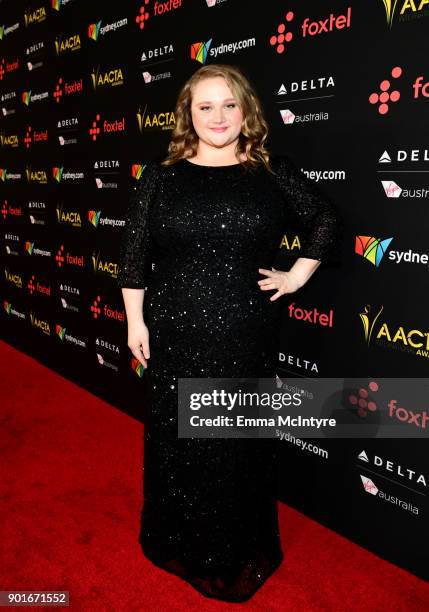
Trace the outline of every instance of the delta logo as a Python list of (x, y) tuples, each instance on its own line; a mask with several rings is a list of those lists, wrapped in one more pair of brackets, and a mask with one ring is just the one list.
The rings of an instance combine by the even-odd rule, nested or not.
[(93, 87), (95, 91), (100, 88), (107, 87), (113, 87), (122, 86), (124, 83), (124, 78), (122, 70), (123, 69), (119, 67), (108, 70), (102, 70), (98, 67), (97, 69), (93, 69), (91, 75), (91, 79)]
[(133, 164), (131, 167), (131, 176), (137, 181), (139, 181), (146, 166), (147, 165), (137, 164)]
[(5, 58), (2, 58), (0, 62), (0, 81), (2, 81), (4, 77), (5, 74), (8, 74), (15, 71), (19, 69), (20, 65), (19, 59), (11, 60), (10, 61)]
[(113, 307), (106, 303), (101, 303), (101, 296), (97, 295), (92, 301), (90, 305), (90, 312), (93, 319), (98, 319), (103, 317), (111, 321), (117, 321), (121, 323), (125, 323), (125, 311), (123, 310), (119, 311), (118, 309)]
[[(312, 20), (307, 16), (298, 27), (302, 38), (312, 37), (318, 35), (351, 28), (351, 7), (347, 7), (345, 14), (334, 15), (332, 12), (328, 17), (320, 19)], [(291, 43), (298, 34), (295, 37), (296, 28), (290, 28), (289, 24), (294, 21), (295, 15), (293, 11), (289, 11), (285, 13), (284, 20), (277, 26), (277, 30), (275, 34), (271, 35), (269, 40), (270, 46), (274, 48), (278, 54), (284, 53), (287, 44)]]
[(27, 106), (29, 106), (31, 94), (31, 90), (27, 92), (25, 90), (22, 94), (22, 99), (23, 103)]
[(2, 147), (5, 148), (15, 148), (19, 146), (19, 142), (18, 135), (16, 134), (9, 134), (1, 133), (0, 136), (0, 142)]
[(363, 310), (359, 315), (363, 329), (365, 341), (368, 347), (372, 343), (382, 348), (407, 352), (417, 357), (429, 359), (429, 330), (423, 329), (419, 329), (418, 326), (392, 324), (380, 318), (384, 307), (382, 306), (377, 310), (372, 308), (372, 305), (366, 304)]
[(110, 32), (114, 32), (128, 24), (128, 18), (124, 18), (108, 24), (104, 26), (101, 25), (101, 20), (88, 26), (88, 37), (94, 41), (98, 41), (99, 37), (104, 35)]
[(1, 179), (4, 183), (6, 180), (7, 168), (0, 168), (0, 181)]
[(122, 133), (126, 131), (125, 124), (125, 117), (109, 121), (105, 119), (101, 124), (101, 117), (98, 113), (95, 118), (92, 122), (90, 127), (88, 131), (92, 141), (95, 142), (101, 134), (108, 135)]
[(81, 228), (82, 226), (81, 217), (79, 212), (75, 211), (65, 211), (62, 205), (56, 207), (57, 222), (64, 225)]
[(92, 258), (93, 269), (95, 273), (100, 273), (109, 275), (111, 278), (115, 279), (117, 278), (118, 264), (114, 262), (110, 261), (104, 260), (100, 257), (100, 252), (96, 253), (93, 253)]
[(33, 183), (43, 184), (47, 184), (47, 174), (45, 170), (33, 170), (31, 166), (30, 166), (26, 168), (26, 177), (28, 182)]
[(155, 113), (149, 113), (146, 106), (143, 111), (140, 108), (136, 114), (137, 118), (138, 126), (140, 133), (142, 133), (147, 130), (171, 130), (175, 128), (176, 122), (174, 112), (170, 111)]
[(34, 24), (43, 22), (47, 18), (45, 6), (44, 8), (43, 6), (36, 9), (29, 11), (24, 12), (24, 18), (25, 26), (28, 27)]
[(391, 29), (394, 22), (404, 23), (429, 16), (429, 11), (427, 10), (429, 7), (429, 0), (404, 0), (398, 3), (398, 0), (381, 0), (385, 9), (387, 26)]
[(190, 58), (202, 64), (206, 63), (208, 56), (216, 58), (220, 55), (227, 53), (233, 54), (244, 49), (256, 46), (256, 39), (253, 37), (228, 43), (222, 43), (217, 46), (212, 46), (213, 39), (210, 39), (206, 42), (200, 42), (192, 43), (190, 49)]
[(60, 37), (55, 38), (55, 47), (57, 56), (59, 56), (67, 53), (76, 51), (81, 49), (81, 40), (79, 34), (72, 34), (66, 38)]
[[(159, 17), (168, 14), (177, 9), (182, 8), (182, 0), (169, 0), (167, 1), (154, 1), (152, 9), (152, 15), (155, 17)], [(144, 3), (141, 4), (135, 19), (136, 24), (140, 30), (144, 30), (151, 15), (150, 8), (151, 0), (144, 0)]]
[(69, 82), (65, 82), (61, 76), (57, 82), (54, 89), (53, 96), (54, 100), (58, 103), (62, 100), (63, 95), (67, 96), (83, 92), (83, 79), (81, 79)]

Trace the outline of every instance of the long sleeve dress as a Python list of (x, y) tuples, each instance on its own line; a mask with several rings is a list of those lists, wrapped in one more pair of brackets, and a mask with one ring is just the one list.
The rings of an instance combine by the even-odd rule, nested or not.
[(144, 495), (139, 542), (146, 557), (159, 567), (180, 576), (205, 596), (237, 603), (249, 599), (282, 562), (283, 553), (280, 541), (277, 508), (278, 439), (229, 439), (177, 438), (177, 386), (179, 377), (275, 377), (281, 298), (270, 302), (273, 291), (262, 291), (256, 281), (264, 278), (257, 268), (271, 269), (282, 236), (292, 222), (299, 225), (304, 239), (300, 255), (325, 262), (338, 260), (340, 218), (334, 205), (327, 201), (286, 156), (271, 156), (272, 175), (262, 166), (248, 173), (240, 164), (225, 166), (202, 166), (183, 159), (169, 167), (150, 161), (128, 203), (125, 228), (120, 247), (118, 287), (145, 289), (144, 318), (150, 333), (151, 354), (145, 374), (150, 380), (150, 397), (144, 412)]

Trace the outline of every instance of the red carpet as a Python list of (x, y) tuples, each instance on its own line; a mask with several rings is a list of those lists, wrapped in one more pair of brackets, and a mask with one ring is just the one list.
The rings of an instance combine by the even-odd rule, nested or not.
[(283, 504), (279, 508), (285, 559), (282, 566), (250, 601), (243, 604), (219, 603), (204, 597), (178, 578), (155, 567), (143, 556), (137, 542), (141, 498), (143, 425), (4, 343), (0, 341), (1, 377), (1, 449), (2, 478), (0, 482), (2, 531), (0, 560), (1, 574), (0, 590), (69, 590), (70, 609), (87, 611), (206, 610), (246, 608), (250, 610), (307, 612), (332, 611), (386, 611), (404, 612), (429, 610), (429, 584), (369, 553)]

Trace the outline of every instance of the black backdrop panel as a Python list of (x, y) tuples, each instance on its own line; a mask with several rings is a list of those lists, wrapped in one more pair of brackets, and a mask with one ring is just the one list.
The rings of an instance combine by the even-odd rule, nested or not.
[[(398, 0), (393, 11), (386, 2), (268, 2), (251, 4), (232, 0), (180, 0), (109, 3), (69, 0), (0, 3), (0, 186), (2, 235), (1, 338), (144, 422), (145, 371), (133, 360), (126, 345), (126, 323), (121, 295), (115, 285), (119, 239), (130, 189), (142, 176), (145, 162), (165, 154), (175, 119), (173, 111), (179, 87), (203, 63), (231, 63), (241, 68), (257, 88), (270, 126), (271, 150), (288, 153), (344, 214), (345, 228), (341, 266), (322, 266), (299, 293), (283, 298), (284, 314), (278, 372), (286, 376), (334, 377), (426, 377), (429, 352), (427, 314), (428, 277), (427, 246), (429, 170), (426, 130), (429, 90), (428, 39), (429, 9), (423, 3)], [(412, 440), (306, 440), (306, 446), (296, 440), (282, 440), (283, 471), (279, 498), (385, 558), (428, 580), (428, 552), (420, 544), (427, 531), (427, 466), (423, 427)], [(287, 269), (300, 254), (299, 232), (288, 226), (279, 249), (277, 266)], [(299, 319), (299, 312), (316, 310), (330, 315), (330, 326)], [(191, 49), (201, 51), (194, 60)]]

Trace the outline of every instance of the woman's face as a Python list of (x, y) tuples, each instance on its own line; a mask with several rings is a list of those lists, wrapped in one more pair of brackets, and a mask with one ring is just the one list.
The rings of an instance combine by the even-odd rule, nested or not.
[(200, 139), (207, 144), (217, 148), (221, 148), (234, 142), (240, 134), (243, 120), (242, 112), (228, 85), (223, 77), (210, 77), (198, 82), (194, 88), (191, 106), (191, 112), (194, 128)]

